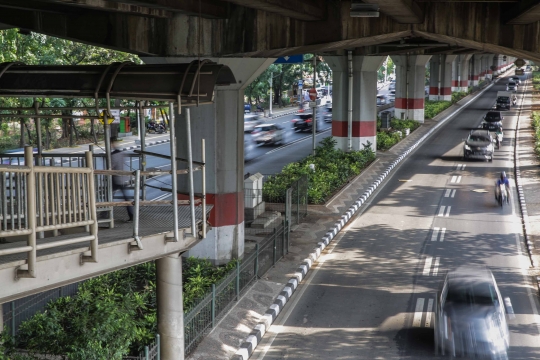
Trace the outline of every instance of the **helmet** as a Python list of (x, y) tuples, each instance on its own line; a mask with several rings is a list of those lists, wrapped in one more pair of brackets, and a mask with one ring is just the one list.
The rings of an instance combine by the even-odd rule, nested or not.
[(506, 174), (505, 171), (502, 171), (500, 175), (501, 180), (504, 180), (506, 178)]

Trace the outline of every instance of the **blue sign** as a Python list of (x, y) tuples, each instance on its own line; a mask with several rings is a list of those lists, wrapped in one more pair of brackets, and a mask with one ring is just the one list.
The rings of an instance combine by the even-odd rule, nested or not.
[(299, 80), (297, 81), (298, 85), (298, 86), (302, 86), (303, 84), (303, 80)]
[(288, 64), (299, 63), (303, 63), (303, 56), (301, 53), (300, 55), (296, 55), (281, 57), (277, 59), (276, 60), (274, 63), (279, 64)]

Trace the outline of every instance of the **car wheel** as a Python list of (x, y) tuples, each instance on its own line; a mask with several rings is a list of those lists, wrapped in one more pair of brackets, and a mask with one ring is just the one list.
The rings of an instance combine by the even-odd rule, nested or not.
[(489, 159), (489, 162), (492, 162), (493, 161), (493, 157), (492, 155)]

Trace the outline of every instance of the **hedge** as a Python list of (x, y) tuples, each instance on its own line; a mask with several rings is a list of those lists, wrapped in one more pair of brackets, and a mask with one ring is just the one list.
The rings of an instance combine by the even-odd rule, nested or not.
[(536, 135), (535, 144), (535, 151), (540, 157), (540, 112), (536, 111), (534, 111), (531, 116), (532, 120), (532, 124), (535, 131), (535, 137)]

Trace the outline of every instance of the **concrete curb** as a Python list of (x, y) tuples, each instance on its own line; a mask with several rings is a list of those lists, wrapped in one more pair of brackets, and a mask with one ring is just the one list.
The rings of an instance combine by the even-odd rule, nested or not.
[[(165, 143), (169, 143), (170, 141), (170, 139), (165, 139), (167, 140), (161, 140), (149, 143), (146, 143), (146, 146), (151, 146), (160, 144)], [(136, 145), (132, 146), (119, 149), (121, 151), (126, 151), (136, 149), (141, 147), (141, 145)]]
[(432, 134), (452, 117), (459, 113), (494, 84), (495, 80), (471, 98), (464, 104), (441, 120), (431, 129), (405, 151), (395, 160), (386, 169), (341, 217), (325, 235), (317, 245), (317, 246), (299, 266), (293, 276), (265, 313), (260, 321), (253, 329), (246, 339), (241, 345), (239, 350), (232, 356), (231, 360), (247, 360), (252, 355), (254, 350), (260, 342), (262, 338), (289, 300), (299, 284), (305, 277), (315, 261), (319, 258), (323, 250), (328, 246), (341, 230), (367, 201), (388, 175), (414, 150), (421, 144)]
[[(299, 113), (299, 110), (297, 109), (295, 110), (293, 110), (283, 113), (266, 118), (268, 119), (273, 119), (289, 115)], [(329, 103), (327, 103), (323, 105), (318, 105), (317, 108), (323, 107), (327, 105)]]
[[(529, 234), (531, 234), (529, 218), (523, 189), (520, 169), (519, 150), (520, 146), (518, 141), (517, 141), (521, 127), (521, 116), (518, 116), (515, 132), (514, 161), (515, 167), (514, 169), (516, 182), (516, 186), (518, 194), (518, 199), (520, 207), (523, 232), (524, 232), (524, 238), (530, 260), (533, 267), (537, 267), (538, 265), (533, 258), (534, 244), (529, 238)], [(537, 286), (540, 294), (540, 277), (537, 277)], [(522, 105), (523, 103), (523, 97), (522, 99)]]

